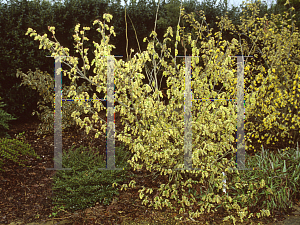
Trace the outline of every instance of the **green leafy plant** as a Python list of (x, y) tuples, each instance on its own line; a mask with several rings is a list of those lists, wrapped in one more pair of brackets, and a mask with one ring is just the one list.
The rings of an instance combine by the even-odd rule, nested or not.
[[(23, 164), (24, 160), (19, 160), (18, 156), (20, 156), (20, 154), (25, 155), (36, 157), (37, 159), (41, 159), (40, 158), (35, 152), (34, 149), (32, 149), (30, 145), (25, 143), (22, 141), (14, 139), (0, 138), (0, 153), (1, 157), (3, 157), (17, 163), (21, 166), (27, 167), (31, 167)], [(0, 159), (0, 164), (1, 168), (4, 163), (2, 159)], [(2, 171), (4, 170), (0, 168), (1, 172)]]
[(14, 137), (18, 140), (20, 140), (25, 141), (26, 137), (25, 136), (25, 130), (24, 132), (17, 134), (14, 135), (17, 137)]
[(6, 112), (2, 109), (1, 108), (5, 106), (5, 105), (7, 105), (2, 102), (1, 101), (2, 98), (0, 96), (0, 137), (3, 137), (10, 138), (10, 135), (6, 132), (4, 132), (5, 128), (7, 131), (9, 128), (9, 126), (7, 122), (11, 120), (16, 120), (16, 118), (15, 118), (8, 113)]
[(103, 156), (98, 154), (97, 150), (91, 149), (87, 151), (85, 147), (82, 146), (74, 151), (73, 146), (63, 154), (62, 161), (64, 168), (70, 168), (73, 170), (60, 170), (54, 175), (52, 187), (56, 197), (52, 197), (54, 205), (58, 205), (55, 210), (59, 209), (59, 206), (63, 206), (64, 209), (72, 211), (86, 208), (92, 206), (97, 202), (107, 205), (112, 201), (114, 195), (118, 195), (119, 193), (118, 188), (111, 186), (115, 183), (117, 184), (128, 180), (129, 173), (128, 169), (130, 168), (127, 161), (130, 157), (130, 152), (124, 150), (124, 147), (116, 148), (115, 152), (116, 158), (115, 160), (116, 164), (116, 168), (123, 168), (123, 170), (98, 170), (98, 168), (106, 168), (106, 164)]
[[(273, 153), (269, 153), (267, 149), (262, 148), (262, 152), (254, 154), (256, 156), (247, 157), (246, 162), (246, 168), (255, 168), (252, 170), (241, 171), (240, 177), (230, 175), (225, 177), (227, 182), (228, 178), (233, 180), (228, 187), (230, 194), (226, 193), (234, 198), (236, 197), (240, 203), (242, 208), (248, 206), (250, 211), (259, 205), (260, 207), (268, 210), (272, 213), (276, 210), (283, 210), (285, 211), (293, 206), (293, 202), (297, 193), (299, 193), (300, 183), (300, 151), (297, 142), (297, 149), (291, 149), (287, 151), (287, 149), (278, 150), (278, 154)], [(243, 201), (244, 196), (250, 191), (254, 191), (250, 198), (247, 202)], [(255, 181), (260, 181), (260, 185), (256, 185)], [(221, 203), (225, 205), (229, 202), (226, 201)], [(263, 212), (257, 214), (259, 218)], [(265, 185), (265, 189), (261, 187)], [(242, 187), (241, 189), (237, 187)]]
[(52, 210), (53, 212), (48, 216), (51, 217), (56, 217), (60, 212), (65, 211), (64, 205), (60, 206), (57, 206), (57, 205), (53, 207)]

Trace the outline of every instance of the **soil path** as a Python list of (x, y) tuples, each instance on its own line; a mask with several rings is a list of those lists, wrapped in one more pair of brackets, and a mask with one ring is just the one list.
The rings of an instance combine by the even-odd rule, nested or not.
[[(271, 225), (300, 225), (300, 201), (298, 204), (293, 206), (292, 212), (285, 216), (283, 220), (277, 221), (277, 219), (273, 217), (274, 222), (266, 222), (266, 219), (258, 220), (251, 220), (245, 223), (235, 223), (238, 225), (252, 224)], [(191, 222), (177, 221), (173, 220), (169, 217), (167, 213), (163, 213), (156, 218), (158, 219), (144, 220), (139, 220), (134, 222), (126, 219), (121, 225), (135, 225), (133, 224), (139, 225), (143, 224), (152, 225), (161, 224), (159, 225), (166, 224), (170, 225), (183, 224), (202, 224), (198, 222)], [(76, 218), (74, 217), (69, 219), (54, 219), (43, 222), (24, 223), (22, 220), (18, 220), (9, 224), (10, 225), (24, 225), (22, 224), (31, 225), (51, 225), (58, 224), (62, 225), (73, 224), (81, 224), (76, 222)], [(212, 225), (231, 225), (231, 222), (226, 222), (222, 223), (218, 222), (214, 222), (205, 224)], [(91, 212), (91, 209), (86, 209), (85, 212)], [(92, 218), (96, 215), (91, 215), (88, 217)], [(93, 224), (92, 222), (87, 224)]]

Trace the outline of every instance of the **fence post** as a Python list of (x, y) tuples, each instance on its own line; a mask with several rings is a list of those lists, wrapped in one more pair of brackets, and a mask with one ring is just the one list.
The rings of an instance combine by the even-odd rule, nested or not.
[[(62, 99), (62, 87), (61, 64), (61, 57), (71, 57), (69, 56), (55, 56), (55, 70), (54, 74), (55, 82), (55, 99), (54, 122), (54, 168), (46, 168), (46, 170), (71, 170), (71, 168), (62, 168), (62, 130), (61, 126), (62, 118), (61, 111), (62, 101), (70, 100), (74, 101), (74, 99)], [(106, 168), (97, 168), (100, 170), (124, 170), (124, 168), (115, 168), (115, 140), (114, 108), (114, 66), (112, 56), (108, 56), (107, 81), (107, 144), (107, 148), (106, 152), (107, 156), (106, 163)], [(104, 100), (106, 99), (78, 99), (81, 100)], [(114, 56), (117, 57), (124, 57), (122, 56)], [(106, 55), (101, 57), (107, 57)], [(53, 57), (51, 56), (45, 56), (48, 57)]]
[[(191, 69), (187, 69), (191, 67), (191, 57), (200, 57), (198, 56), (175, 56), (178, 57), (186, 57), (185, 62), (186, 67), (185, 80), (185, 102), (184, 119), (185, 125), (184, 148), (184, 169), (178, 168), (174, 170), (201, 170), (199, 169), (192, 169), (192, 135), (191, 126), (192, 116), (191, 114), (192, 100), (208, 100), (212, 101), (217, 100), (233, 100), (231, 99), (192, 99), (191, 84)], [(243, 114), (245, 113), (244, 100), (244, 68), (243, 63), (244, 57), (254, 57), (252, 56), (241, 56), (230, 56), (238, 58), (238, 70), (237, 94), (237, 101), (238, 99), (237, 108), (238, 108), (237, 115), (238, 113), (237, 122), (237, 146), (236, 163), (238, 170), (251, 170), (255, 168), (245, 168), (245, 149), (244, 126), (244, 118)], [(237, 168), (230, 168), (234, 170)]]

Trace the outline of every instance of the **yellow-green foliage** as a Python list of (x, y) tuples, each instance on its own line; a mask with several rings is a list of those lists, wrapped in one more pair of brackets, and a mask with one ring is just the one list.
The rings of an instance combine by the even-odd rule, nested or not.
[[(293, 7), (290, 8), (290, 12), (283, 15), (271, 15), (271, 20), (267, 20), (266, 15), (262, 18), (257, 18), (257, 6), (249, 4), (249, 9), (253, 10), (253, 14), (249, 15), (244, 14), (241, 18), (243, 24), (239, 26), (241, 37), (246, 36), (253, 42), (253, 46), (248, 46), (245, 41), (242, 46), (245, 51), (251, 50), (254, 54), (254, 60), (257, 56), (256, 52), (260, 52), (266, 66), (258, 65), (255, 69), (254, 65), (245, 66), (245, 75), (252, 74), (253, 70), (259, 70), (255, 76), (246, 76), (245, 82), (251, 83), (249, 90), (249, 94), (252, 90), (252, 95), (253, 101), (249, 104), (250, 109), (246, 108), (246, 113), (250, 110), (255, 110), (258, 124), (249, 122), (244, 125), (252, 132), (246, 133), (246, 137), (255, 137), (259, 143), (274, 144), (278, 141), (277, 137), (287, 138), (291, 144), (295, 144), (300, 125), (298, 104), (300, 100), (300, 89), (299, 62), (300, 58), (299, 49), (299, 33), (292, 20), (292, 15)], [(263, 41), (263, 48), (261, 49), (256, 46), (257, 41)], [(259, 132), (265, 130), (270, 131), (260, 138)], [(295, 137), (291, 136), (290, 130), (294, 130)]]
[[(183, 168), (184, 150), (184, 125), (183, 112), (174, 111), (173, 109), (180, 106), (179, 101), (183, 102), (185, 85), (184, 81), (185, 69), (184, 65), (177, 65), (175, 68), (164, 61), (164, 57), (173, 57), (170, 53), (172, 49), (166, 47), (166, 41), (171, 39), (167, 37), (162, 44), (156, 43), (162, 47), (163, 57), (159, 57), (154, 48), (154, 40), (148, 44), (147, 50), (136, 54), (129, 62), (114, 59), (115, 99), (119, 104), (114, 109), (122, 115), (122, 120), (125, 125), (124, 132), (117, 132), (117, 138), (129, 146), (134, 155), (129, 162), (134, 169), (140, 169), (144, 168), (150, 172), (155, 172), (167, 177), (169, 182), (163, 183), (158, 188), (139, 187), (140, 199), (144, 198), (143, 203), (156, 208), (180, 206), (180, 213), (189, 210), (189, 217), (199, 217), (204, 212), (215, 211), (220, 204), (226, 209), (229, 215), (225, 220), (231, 219), (235, 224), (237, 214), (241, 221), (246, 217), (252, 217), (269, 216), (269, 210), (261, 209), (261, 213), (252, 214), (247, 211), (247, 205), (253, 202), (253, 195), (260, 190), (267, 190), (264, 180), (248, 181), (241, 181), (239, 172), (230, 170), (234, 165), (222, 156), (234, 151), (232, 136), (236, 130), (235, 105), (229, 102), (229, 107), (223, 107), (224, 101), (210, 103), (194, 101), (192, 111), (198, 110), (197, 114), (193, 113), (192, 129), (193, 133), (193, 168), (201, 168), (203, 171), (171, 170), (177, 168)], [(299, 52), (294, 50), (293, 45), (298, 42), (299, 33), (290, 31), (290, 24), (286, 29), (287, 22), (281, 21), (283, 28), (279, 31), (273, 21), (269, 21), (268, 32), (263, 31), (266, 18), (257, 18), (257, 5), (247, 4), (254, 12), (246, 19), (242, 19), (242, 24), (237, 28), (245, 34), (240, 34), (240, 40), (233, 39), (229, 42), (222, 39), (222, 30), (229, 29), (237, 32), (233, 24), (226, 17), (221, 19), (219, 25), (221, 31), (214, 34), (198, 22), (193, 19), (193, 15), (183, 16), (186, 20), (188, 17), (199, 34), (196, 40), (191, 40), (191, 34), (187, 35), (188, 44), (192, 46), (192, 55), (201, 57), (192, 57), (193, 75), (194, 79), (191, 83), (195, 98), (209, 98), (227, 99), (235, 97), (236, 81), (236, 59), (229, 57), (237, 54), (258, 56), (254, 52), (259, 50), (270, 68), (265, 68), (260, 64), (245, 62), (245, 81), (262, 79), (263, 85), (253, 91), (247, 90), (245, 94), (246, 105), (246, 125), (254, 130), (245, 136), (257, 135), (257, 131), (271, 125), (271, 121), (278, 119), (278, 123), (272, 123), (285, 131), (291, 128), (279, 123), (282, 119), (278, 113), (285, 105), (284, 100), (291, 97), (287, 90), (296, 90), (296, 84), (292, 83), (291, 78), (298, 79), (298, 66), (291, 60), (299, 57)], [(84, 27), (80, 33), (83, 37), (82, 41), (78, 35), (80, 24), (76, 25), (74, 38), (77, 43), (75, 47), (79, 50), (84, 63), (81, 76), (95, 86), (98, 93), (106, 92), (107, 58), (102, 56), (108, 56), (114, 46), (108, 45), (109, 39), (105, 34), (105, 28), (115, 35), (113, 28), (97, 20), (93, 24), (99, 23), (101, 28), (96, 29), (102, 34), (103, 38), (100, 45), (94, 42), (95, 50), (95, 58), (90, 65), (95, 64), (95, 76), (85, 77), (86, 71), (90, 69), (89, 63), (86, 56), (88, 50), (83, 48), (83, 41), (89, 39), (83, 35), (90, 27)], [(88, 118), (80, 119), (80, 112), (74, 111), (71, 115), (81, 127), (85, 127), (87, 134), (91, 129), (96, 131), (95, 139), (102, 133), (94, 127), (98, 122), (105, 135), (106, 127), (98, 117), (98, 113), (103, 107), (99, 101), (94, 101), (92, 107), (79, 101), (77, 105), (84, 106), (84, 111), (93, 113), (92, 121)], [(52, 56), (69, 56), (67, 48), (62, 48), (58, 42), (49, 41), (46, 34), (41, 37), (30, 27), (25, 35), (35, 36), (35, 40), (40, 40), (40, 48), (52, 50)], [(167, 107), (159, 101), (162, 96), (157, 84), (156, 70), (158, 62), (162, 66), (163, 74), (168, 77), (167, 83), (170, 88), (167, 93), (170, 103)], [(150, 84), (142, 84), (144, 76), (141, 72), (146, 61), (152, 61), (154, 68), (154, 81)], [(237, 190), (245, 189), (245, 194), (237, 196), (226, 195), (222, 193), (223, 178), (222, 171), (227, 173), (226, 186), (233, 185)], [(75, 81), (78, 70), (77, 66), (78, 60), (74, 57), (60, 59), (65, 63), (74, 65), (70, 72), (64, 71), (64, 75)], [(205, 193), (200, 200), (196, 201), (194, 195), (188, 192), (199, 185), (204, 188)], [(266, 123), (259, 123), (251, 127), (247, 117), (253, 114), (259, 117), (264, 116)], [(87, 92), (76, 95), (75, 87), (71, 85), (68, 97), (79, 99), (90, 98)], [(226, 92), (217, 93), (213, 88), (214, 81), (222, 82)], [(175, 48), (175, 56), (178, 56), (177, 45), (180, 40), (179, 30), (184, 31), (178, 25)], [(262, 50), (255, 47), (255, 42), (261, 38), (265, 43)], [(248, 46), (244, 39), (245, 35), (250, 37), (254, 46)], [(169, 27), (164, 37), (173, 36), (173, 28)], [(103, 18), (110, 22), (112, 16), (104, 13)], [(217, 115), (210, 112), (210, 108), (219, 108)], [(195, 47), (196, 42), (203, 44), (201, 50)], [(135, 180), (130, 180), (129, 187), (135, 187)], [(294, 100), (289, 103), (288, 107), (296, 107)], [(197, 66), (200, 60), (205, 64), (204, 68)], [(126, 89), (131, 93), (131, 99), (126, 96)], [(54, 36), (55, 27), (48, 27)], [(262, 101), (266, 101), (261, 109), (258, 108)], [(157, 37), (154, 30), (149, 36)], [(288, 53), (293, 54), (291, 58), (286, 58)], [(191, 205), (196, 205), (196, 210), (192, 210)], [(141, 116), (141, 120), (137, 120), (137, 113)], [(123, 185), (122, 189), (127, 189), (128, 185)], [(262, 71), (255, 75), (254, 70)], [(203, 31), (208, 32), (207, 36), (203, 35)], [(276, 92), (271, 94), (273, 86)], [(272, 15), (274, 21), (278, 18)], [(251, 81), (253, 87), (256, 81)], [(284, 84), (280, 79), (286, 80)], [(289, 40), (288, 44), (283, 40)], [(268, 113), (263, 109), (269, 109)]]
[[(37, 114), (42, 123), (38, 127), (36, 134), (38, 135), (53, 134), (54, 130), (54, 98), (55, 94), (53, 93), (54, 87), (54, 80), (53, 76), (47, 73), (37, 70), (35, 72), (29, 71), (28, 75), (21, 72), (21, 71), (17, 70), (16, 76), (19, 77), (19, 76), (23, 78), (21, 85), (28, 85), (33, 89), (37, 89), (37, 90), (44, 100), (37, 103), (38, 107), (42, 112), (34, 111), (31, 115)], [(81, 115), (83, 113), (83, 109), (76, 104), (72, 102), (68, 101), (64, 101), (62, 105), (62, 129), (71, 128), (69, 127), (75, 126), (75, 122), (71, 116), (71, 114), (74, 110), (79, 111)], [(63, 84), (62, 96), (64, 97), (67, 96), (70, 87)], [(81, 93), (91, 87), (86, 87), (84, 82), (83, 85), (78, 87), (78, 92)], [(51, 108), (47, 104), (51, 103)]]
[[(19, 140), (14, 139), (0, 138), (0, 153), (1, 157), (3, 157), (17, 163), (21, 166), (26, 166), (20, 162), (24, 162), (18, 159), (19, 154), (33, 156), (38, 158), (39, 160), (40, 158), (31, 147), (31, 146)], [(0, 160), (0, 165), (4, 164), (3, 163), (1, 159)], [(0, 169), (2, 172), (3, 170), (0, 167)]]

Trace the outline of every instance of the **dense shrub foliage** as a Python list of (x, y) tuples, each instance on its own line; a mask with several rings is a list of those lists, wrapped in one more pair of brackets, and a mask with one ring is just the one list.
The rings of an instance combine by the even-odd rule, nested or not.
[(1, 160), (2, 157), (17, 163), (21, 166), (27, 166), (22, 163), (23, 162), (25, 161), (23, 160), (19, 160), (18, 156), (20, 156), (20, 154), (24, 156), (32, 156), (37, 158), (40, 159), (40, 158), (35, 152), (30, 145), (25, 143), (22, 141), (14, 139), (0, 138), (0, 157), (1, 155), (0, 162), (0, 170), (3, 171), (1, 168), (4, 163), (2, 159)]
[(98, 154), (96, 150), (87, 149), (81, 146), (81, 147), (74, 150), (71, 148), (63, 154), (63, 168), (70, 168), (73, 170), (63, 170), (57, 171), (53, 180), (53, 191), (55, 195), (53, 204), (60, 206), (64, 204), (64, 208), (71, 211), (82, 209), (93, 206), (97, 202), (107, 205), (119, 194), (118, 188), (111, 185), (116, 182), (120, 184), (127, 180), (131, 176), (128, 170), (130, 168), (127, 161), (130, 157), (130, 153), (123, 150), (124, 147), (116, 148), (115, 155), (116, 168), (123, 168), (123, 170), (98, 170), (98, 168), (106, 168), (106, 164), (103, 156)]

